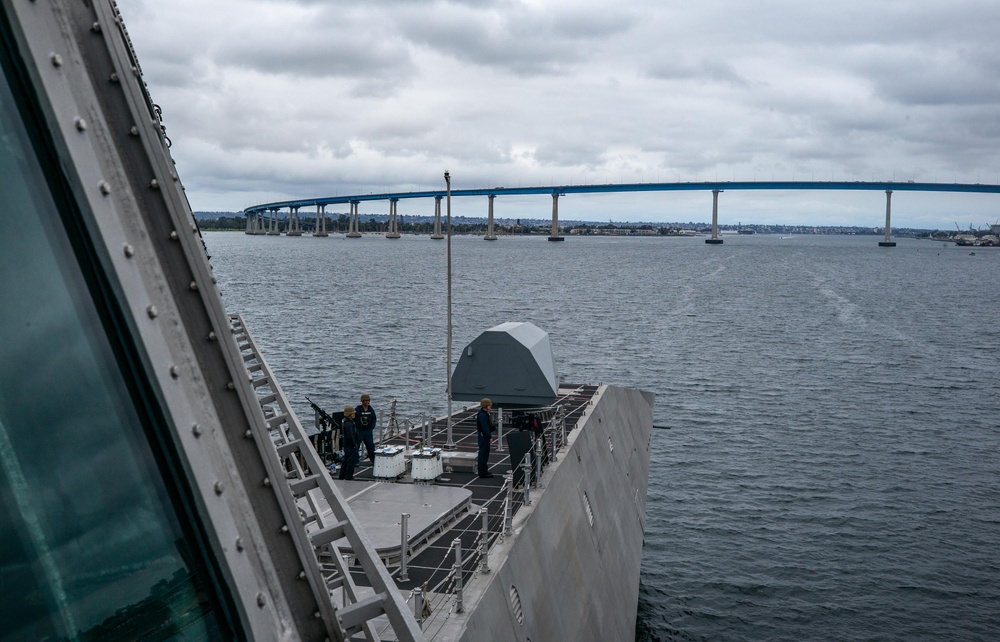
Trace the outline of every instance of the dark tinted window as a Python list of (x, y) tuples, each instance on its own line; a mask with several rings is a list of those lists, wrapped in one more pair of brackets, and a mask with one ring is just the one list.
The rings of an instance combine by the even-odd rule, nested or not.
[(83, 276), (84, 271), (62, 222), (65, 215), (45, 180), (43, 154), (37, 154), (14, 99), (6, 63), (0, 94), (0, 418), (0, 636), (9, 639), (203, 639), (217, 636), (219, 617), (192, 544), (148, 437), (152, 419), (139, 403), (113, 349), (118, 337), (109, 334)]

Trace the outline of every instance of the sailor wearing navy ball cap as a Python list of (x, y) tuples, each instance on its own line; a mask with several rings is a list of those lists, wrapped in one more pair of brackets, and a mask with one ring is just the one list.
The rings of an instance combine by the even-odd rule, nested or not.
[(356, 417), (355, 421), (362, 440), (365, 445), (369, 461), (374, 463), (375, 459), (375, 448), (373, 436), (373, 430), (376, 425), (376, 414), (374, 410), (370, 405), (370, 396), (367, 394), (363, 394), (360, 399), (362, 403), (356, 407)]

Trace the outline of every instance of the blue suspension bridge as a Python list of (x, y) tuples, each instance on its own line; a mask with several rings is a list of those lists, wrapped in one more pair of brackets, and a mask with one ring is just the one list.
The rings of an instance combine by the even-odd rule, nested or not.
[(288, 209), (286, 235), (302, 236), (298, 210), (305, 207), (315, 207), (317, 223), (313, 236), (327, 237), (325, 209), (328, 205), (350, 204), (350, 227), (346, 237), (359, 238), (358, 207), (362, 201), (388, 201), (390, 206), (387, 238), (399, 238), (397, 219), (397, 202), (404, 199), (435, 199), (433, 238), (441, 239), (441, 201), (448, 197), (488, 197), (488, 210), (486, 240), (497, 240), (494, 231), (493, 203), (496, 196), (527, 195), (550, 195), (552, 199), (552, 223), (549, 241), (563, 241), (559, 233), (558, 218), (559, 197), (567, 195), (637, 192), (702, 191), (713, 193), (712, 234), (705, 242), (709, 244), (722, 244), (718, 228), (719, 194), (725, 191), (752, 190), (817, 190), (884, 191), (886, 195), (885, 238), (878, 245), (885, 247), (896, 246), (891, 239), (891, 197), (894, 191), (970, 193), (1000, 193), (1000, 185), (973, 183), (941, 183), (878, 181), (717, 181), (713, 182), (685, 182), (539, 186), (535, 187), (501, 187), (451, 190), (394, 192), (313, 198), (260, 204), (245, 208), (248, 234), (279, 234), (278, 213)]

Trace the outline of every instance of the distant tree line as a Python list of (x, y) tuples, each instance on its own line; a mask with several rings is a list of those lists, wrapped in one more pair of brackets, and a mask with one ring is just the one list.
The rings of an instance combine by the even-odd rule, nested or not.
[[(245, 231), (247, 222), (244, 216), (220, 216), (216, 218), (201, 216), (198, 221), (200, 229), (204, 231)], [(495, 222), (494, 229), (497, 234), (531, 234), (548, 233), (551, 226), (535, 225), (522, 225), (519, 220), (516, 224), (500, 224)], [(401, 216), (396, 223), (401, 234), (431, 234), (435, 231), (433, 221), (422, 220), (410, 222)], [(388, 229), (388, 222), (385, 217), (380, 218), (372, 217), (359, 217), (359, 231), (363, 233), (385, 233)], [(486, 234), (486, 222), (466, 223), (452, 221), (452, 234)], [(350, 226), (348, 215), (342, 214), (336, 217), (326, 217), (326, 230), (331, 233), (346, 233)], [(317, 218), (300, 217), (299, 221), (303, 231), (308, 233), (316, 229)], [(278, 220), (279, 229), (283, 232), (288, 228), (288, 218)], [(446, 232), (444, 221), (442, 219), (442, 233)]]
[[(606, 234), (613, 232), (668, 236), (672, 236), (693, 230), (703, 234), (711, 232), (711, 227), (704, 223), (601, 223), (565, 222), (560, 228), (560, 233), (572, 233), (577, 235)], [(718, 229), (727, 231), (748, 230), (763, 234), (842, 234), (883, 235), (885, 229), (878, 227), (844, 226), (784, 225), (753, 224), (749, 225), (720, 224)], [(243, 231), (247, 228), (245, 216), (210, 213), (200, 213), (197, 217), (200, 229), (208, 231)], [(551, 224), (535, 221), (522, 223), (521, 219), (513, 220), (494, 221), (494, 233), (502, 235), (550, 234)], [(421, 219), (410, 221), (404, 215), (398, 218), (398, 228), (401, 234), (432, 234), (434, 230), (433, 220)], [(485, 220), (459, 221), (452, 220), (452, 233), (459, 235), (485, 235), (487, 227)], [(363, 233), (386, 233), (388, 228), (387, 216), (359, 217), (359, 231)], [(349, 217), (346, 213), (326, 218), (326, 230), (331, 233), (346, 233), (349, 229)], [(929, 237), (933, 234), (931, 230), (904, 228), (893, 228), (893, 236)], [(316, 228), (317, 218), (300, 217), (300, 224), (304, 232), (311, 232)], [(287, 231), (288, 218), (278, 220), (280, 232)], [(441, 232), (446, 232), (444, 219)]]

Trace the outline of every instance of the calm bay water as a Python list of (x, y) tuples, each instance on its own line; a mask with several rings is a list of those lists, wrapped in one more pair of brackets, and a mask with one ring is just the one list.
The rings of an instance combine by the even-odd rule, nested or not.
[[(896, 249), (877, 248), (878, 237), (759, 236), (727, 237), (723, 247), (707, 247), (701, 238), (572, 238), (556, 244), (541, 238), (505, 238), (489, 243), (475, 236), (453, 239), (454, 356), (483, 330), (503, 321), (530, 321), (549, 333), (561, 381), (629, 385), (657, 393), (654, 435), (636, 640), (994, 640), (1000, 630), (1000, 251), (901, 239)], [(205, 239), (228, 311), (242, 314), (301, 417), (312, 418), (305, 396), (330, 409), (356, 403), (361, 392), (370, 392), (379, 411), (394, 397), (403, 418), (445, 410), (445, 242), (422, 237), (294, 238), (207, 232)]]

